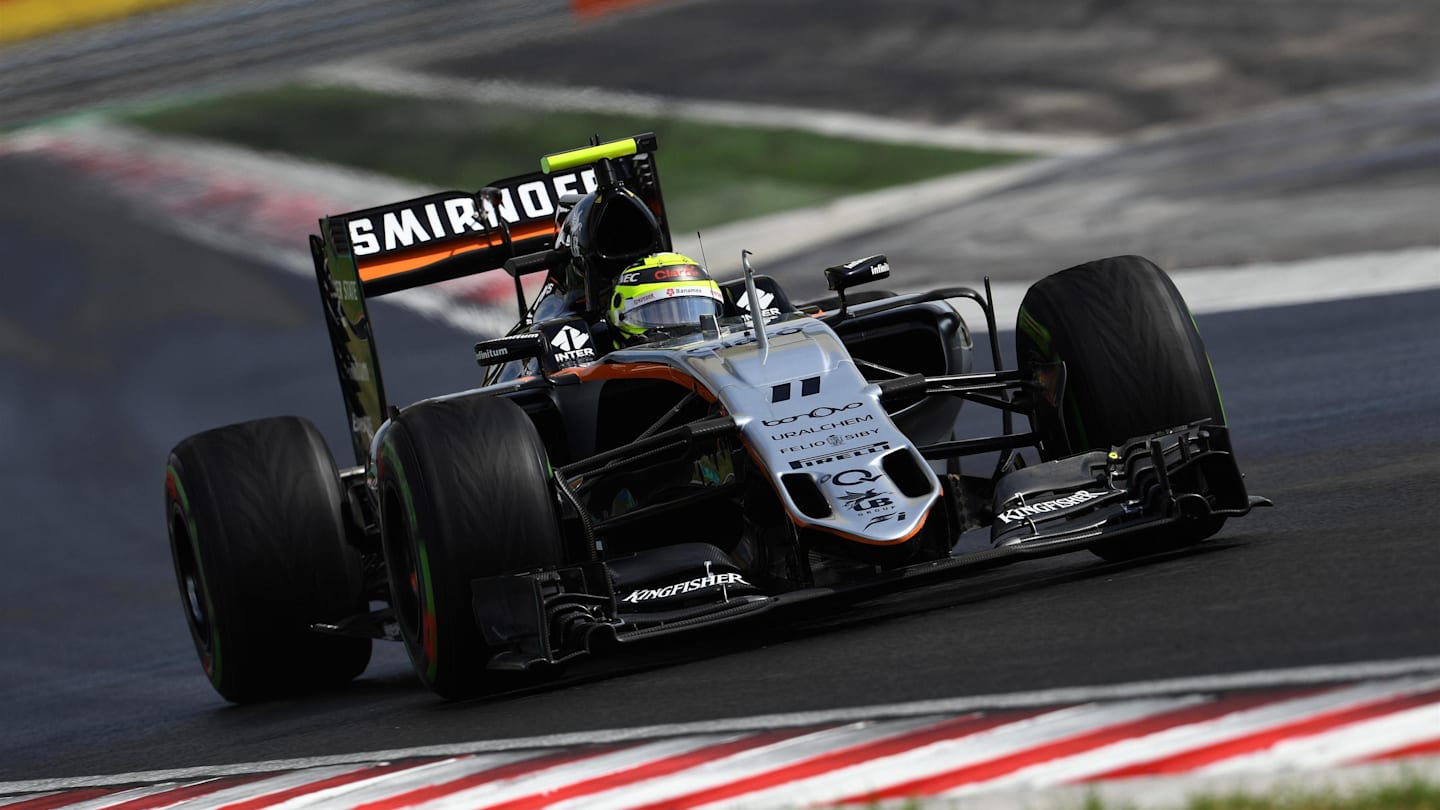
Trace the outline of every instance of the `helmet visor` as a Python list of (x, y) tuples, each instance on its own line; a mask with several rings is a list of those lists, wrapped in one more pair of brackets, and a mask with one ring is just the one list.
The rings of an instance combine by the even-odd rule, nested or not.
[(691, 294), (664, 298), (658, 298), (639, 305), (624, 314), (624, 322), (629, 325), (644, 328), (692, 325), (698, 323), (702, 315), (713, 315), (718, 317), (722, 311), (722, 305), (720, 301), (706, 295)]

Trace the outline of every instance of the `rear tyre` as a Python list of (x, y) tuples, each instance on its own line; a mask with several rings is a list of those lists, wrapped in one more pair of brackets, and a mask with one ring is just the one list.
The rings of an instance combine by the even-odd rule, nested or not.
[(323, 635), (309, 630), (311, 623), (336, 621), (366, 610), (359, 553), (347, 543), (341, 509), (343, 497), (336, 468), (321, 436), (310, 422), (292, 416), (241, 423), (204, 432), (182, 441), (170, 454), (166, 470), (166, 510), (172, 556), (187, 620), (204, 671), (218, 693), (231, 702), (242, 703), (343, 684), (363, 672), (371, 655), (371, 639)]
[(485, 667), (492, 654), (477, 626), (472, 607), (471, 579), (561, 565), (563, 543), (545, 450), (533, 423), (518, 405), (500, 397), (474, 396), (422, 403), (398, 415), (383, 435), (379, 460), (382, 536), (394, 611), (415, 671), (423, 682), (441, 696), (451, 700), (483, 693), (493, 686), (494, 677)]
[[(1205, 347), (1188, 308), (1170, 278), (1150, 260), (1137, 256), (1120, 256), (1095, 261), (1055, 273), (1032, 285), (1021, 303), (1016, 330), (1017, 357), (1022, 371), (1028, 372), (1037, 363), (1063, 361), (1067, 372), (1061, 411), (1041, 404), (1036, 410), (1034, 428), (1039, 435), (1041, 459), (1049, 460), (1095, 449), (1105, 449), (1133, 437), (1206, 418), (1215, 424), (1225, 424), (1223, 408)], [(1213, 517), (1165, 530), (1163, 537), (1146, 534), (1096, 543), (1091, 551), (1108, 560), (1122, 560), (1185, 546), (1216, 533), (1225, 519)]]

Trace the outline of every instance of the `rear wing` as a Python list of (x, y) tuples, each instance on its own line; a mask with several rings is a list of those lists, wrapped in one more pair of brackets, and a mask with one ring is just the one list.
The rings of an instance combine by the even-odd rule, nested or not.
[(480, 192), (446, 191), (397, 203), (320, 219), (319, 234), (310, 236), (310, 246), (358, 465), (366, 463), (375, 431), (385, 419), (387, 404), (366, 302), (367, 298), (502, 268), (507, 259), (552, 248), (567, 198), (587, 194), (597, 189), (596, 162), (607, 160), (624, 183), (654, 212), (668, 243), (668, 225), (654, 155), (657, 145), (653, 132), (548, 156), (540, 161), (543, 170), (500, 180)]

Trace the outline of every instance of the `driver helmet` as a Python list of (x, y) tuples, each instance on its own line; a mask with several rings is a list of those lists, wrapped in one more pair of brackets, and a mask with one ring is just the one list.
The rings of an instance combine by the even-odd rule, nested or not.
[(723, 309), (723, 296), (718, 285), (698, 262), (684, 255), (662, 251), (629, 266), (619, 274), (610, 301), (607, 320), (616, 333), (631, 339), (640, 338), (650, 329), (697, 325), (702, 315), (721, 316)]

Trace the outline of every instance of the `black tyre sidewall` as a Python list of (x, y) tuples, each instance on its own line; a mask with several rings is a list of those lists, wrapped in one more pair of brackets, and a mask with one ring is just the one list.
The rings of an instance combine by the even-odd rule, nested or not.
[[(1208, 418), (1213, 424), (1225, 424), (1223, 406), (1204, 343), (1185, 302), (1169, 277), (1150, 260), (1137, 256), (1120, 256), (1095, 261), (1054, 274), (1034, 284), (1023, 299), (1016, 332), (1017, 355), (1021, 369), (1026, 373), (1037, 363), (1064, 360), (1067, 377), (1061, 412), (1044, 406), (1037, 408), (1034, 428), (1041, 438), (1041, 457), (1046, 460), (1116, 445), (1134, 437)], [(1146, 533), (1094, 543), (1092, 551), (1106, 560), (1121, 561), (1190, 545), (1219, 531), (1225, 518), (1213, 518), (1180, 524), (1158, 533)]]
[(185, 568), (196, 565), (208, 629), (188, 620), (203, 668), (215, 689), (229, 701), (249, 702), (346, 682), (365, 670), (371, 651), (371, 640), (320, 635), (308, 629), (312, 623), (338, 620), (365, 610), (359, 555), (345, 540), (340, 484), (333, 460), (314, 426), (299, 417), (280, 417), (232, 425), (195, 435), (177, 445), (168, 458), (166, 477), (166, 511), (172, 553), (182, 600), (188, 603)]
[[(1042, 457), (1048, 460), (1084, 451), (1110, 447), (1135, 436), (1206, 418), (1223, 425), (1223, 409), (1204, 344), (1186, 305), (1169, 277), (1149, 260), (1136, 256), (1121, 256), (1091, 262), (1051, 275), (1032, 286), (1025, 296), (1016, 333), (1018, 359), (1023, 371), (1040, 362), (1065, 361), (1067, 374), (1063, 415), (1045, 407), (1038, 410), (1036, 428), (1042, 438)], [(1059, 425), (1063, 419), (1069, 437), (1064, 439)]]
[(378, 474), (381, 499), (382, 539), (396, 614), (414, 669), (425, 684), (445, 698), (457, 699), (486, 692), (495, 680), (485, 669), (491, 654), (473, 616), (471, 580), (478, 578), (562, 565), (562, 540), (545, 449), (531, 421), (517, 405), (503, 398), (480, 396), (425, 402), (402, 413), (385, 432), (381, 445)]

